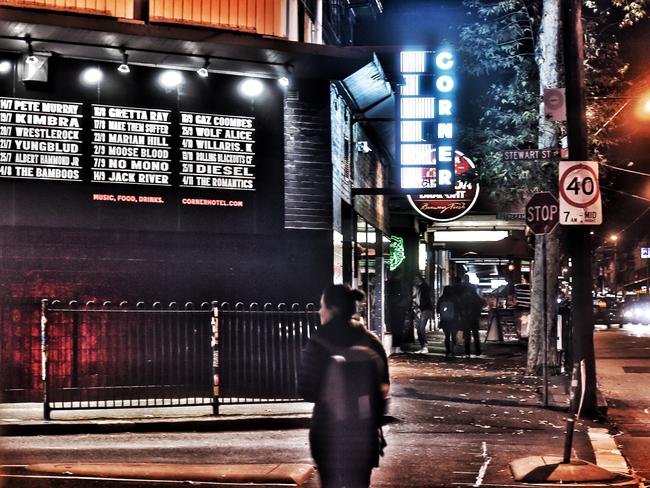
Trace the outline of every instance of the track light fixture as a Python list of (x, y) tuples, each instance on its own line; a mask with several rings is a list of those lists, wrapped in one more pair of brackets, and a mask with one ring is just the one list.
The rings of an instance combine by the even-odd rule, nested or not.
[(125, 49), (121, 48), (122, 58), (122, 63), (118, 66), (118, 71), (122, 73), (128, 73), (130, 72), (130, 68), (128, 64), (128, 54), (127, 54)]
[(206, 57), (205, 61), (203, 66), (197, 70), (197, 74), (203, 78), (208, 77), (209, 74), (208, 69), (210, 63), (210, 59)]
[(294, 71), (294, 67), (292, 63), (288, 63), (284, 65), (285, 71), (285, 75), (282, 76), (278, 78), (278, 83), (284, 88), (288, 88), (291, 83), (291, 81), (292, 75)]
[(27, 44), (27, 56), (24, 61), (28, 64), (34, 64), (38, 62), (37, 58), (34, 54), (31, 38), (27, 36), (26, 35), (25, 40)]

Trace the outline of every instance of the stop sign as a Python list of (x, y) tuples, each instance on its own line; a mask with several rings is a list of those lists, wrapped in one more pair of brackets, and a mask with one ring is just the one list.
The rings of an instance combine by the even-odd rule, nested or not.
[(559, 220), (559, 206), (558, 201), (550, 192), (540, 192), (534, 194), (528, 202), (525, 209), (526, 223), (535, 234), (544, 234), (552, 232)]

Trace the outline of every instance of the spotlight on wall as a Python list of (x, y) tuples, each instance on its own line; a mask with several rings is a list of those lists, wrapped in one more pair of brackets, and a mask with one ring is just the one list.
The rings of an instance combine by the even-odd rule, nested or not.
[(283, 87), (288, 87), (290, 83), (289, 78), (288, 78), (284, 76), (278, 79), (278, 83)]
[(357, 141), (356, 144), (356, 148), (357, 152), (360, 152), (366, 154), (370, 152), (372, 152), (372, 150), (370, 146), (367, 141)]
[(96, 84), (102, 79), (103, 75), (102, 71), (98, 68), (94, 67), (90, 67), (83, 71), (81, 76), (82, 80), (85, 84), (91, 85)]
[(26, 36), (25, 40), (27, 44), (27, 55), (25, 59), (25, 63), (30, 64), (35, 64), (38, 62), (38, 58), (35, 55), (33, 50), (31, 38), (28, 36)]
[(173, 70), (165, 70), (160, 76), (159, 81), (163, 87), (168, 88), (174, 88), (180, 84), (183, 80), (181, 73), (177, 71)]
[(203, 66), (197, 70), (197, 74), (201, 77), (205, 78), (209, 76), (208, 68), (210, 63), (210, 59), (206, 58)]
[(252, 78), (248, 78), (240, 83), (239, 88), (242, 94), (248, 97), (254, 98), (261, 94), (265, 86), (257, 79)]
[(118, 71), (122, 73), (128, 73), (130, 72), (130, 68), (128, 64), (128, 54), (127, 54), (125, 49), (121, 49), (122, 57), (122, 63), (118, 66)]
[(10, 72), (12, 68), (12, 64), (11, 62), (7, 60), (2, 60), (4, 61), (0, 61), (0, 74), (2, 74)]

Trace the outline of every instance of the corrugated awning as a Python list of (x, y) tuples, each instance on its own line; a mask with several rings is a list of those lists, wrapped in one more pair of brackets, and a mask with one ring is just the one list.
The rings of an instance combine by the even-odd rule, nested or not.
[(372, 61), (345, 78), (341, 83), (351, 100), (354, 113), (354, 120), (358, 122), (365, 122), (370, 125), (375, 133), (377, 140), (389, 155), (394, 158), (394, 139), (395, 135), (394, 128), (394, 111), (395, 97), (391, 86), (386, 77), (379, 59), (372, 53)]
[(286, 76), (289, 70), (294, 77), (333, 80), (341, 80), (373, 60), (372, 52), (362, 49), (301, 43), (247, 33), (179, 25), (146, 24), (93, 16), (14, 9), (0, 7), (0, 51), (26, 52), (25, 34), (32, 37), (34, 50), (54, 53), (62, 56), (106, 61), (121, 62), (120, 48), (125, 47), (129, 54), (129, 63), (161, 66), (172, 66), (182, 69), (197, 69), (202, 66), (205, 55), (211, 57), (210, 69), (221, 72), (270, 77)]

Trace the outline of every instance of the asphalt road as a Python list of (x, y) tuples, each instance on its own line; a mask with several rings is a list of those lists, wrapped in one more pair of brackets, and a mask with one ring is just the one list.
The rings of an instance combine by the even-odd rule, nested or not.
[[(543, 408), (536, 390), (538, 380), (523, 376), (521, 351), (514, 356), (492, 349), (493, 357), (451, 360), (432, 355), (405, 355), (391, 359), (392, 394), (394, 398), (391, 411), (396, 420), (385, 428), (388, 446), (380, 468), (373, 473), (372, 487), (458, 487), (465, 486), (502, 487), (515, 486), (508, 465), (511, 460), (535, 454), (561, 454), (564, 436), (564, 413)], [(22, 465), (39, 462), (117, 462), (230, 463), (310, 463), (307, 429), (232, 432), (137, 433), (17, 437), (5, 437), (0, 448), (0, 465)], [(594, 461), (586, 435), (586, 424), (578, 424), (574, 446), (576, 457)]]
[(608, 415), (621, 432), (616, 441), (622, 446), (622, 451), (636, 472), (645, 479), (650, 479), (650, 326), (626, 324), (621, 329), (597, 330), (595, 334), (596, 364), (599, 385), (608, 402)]

